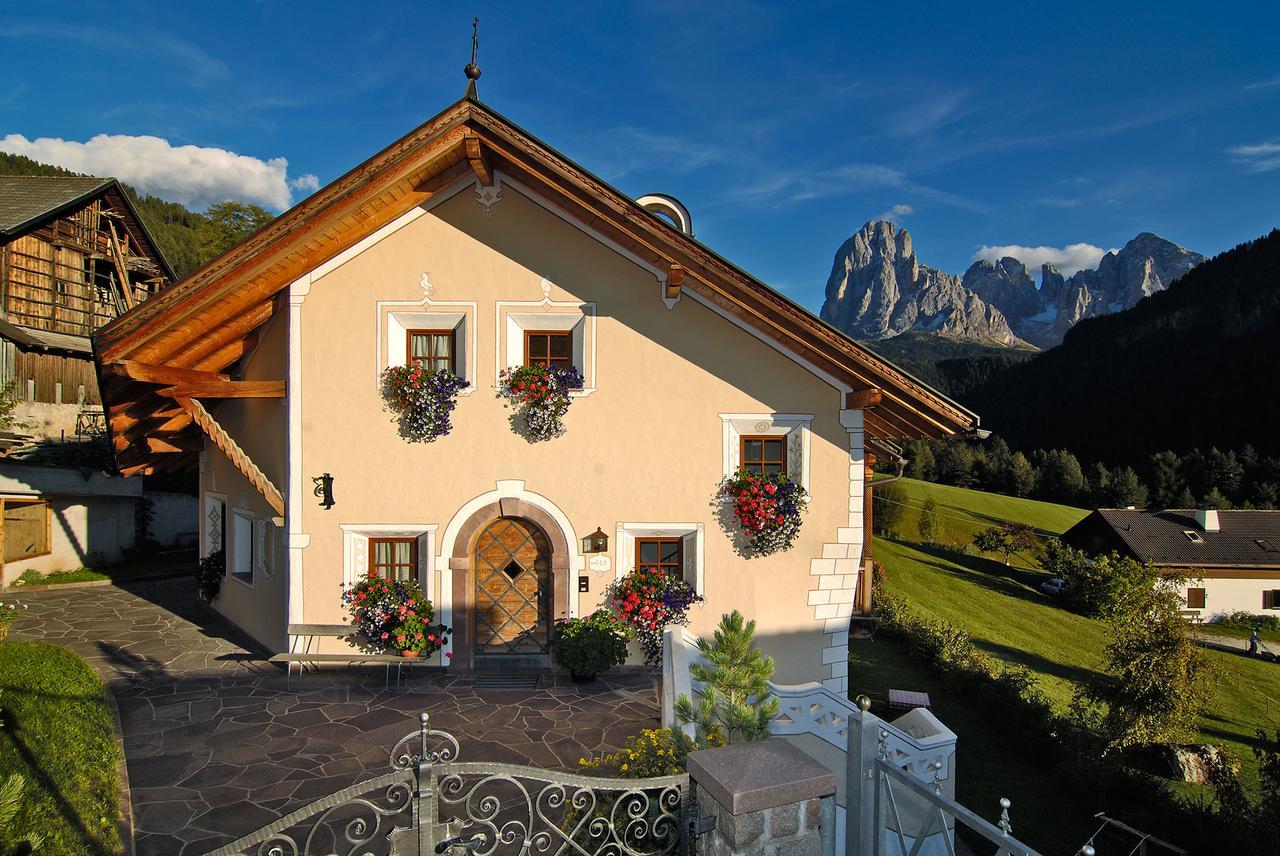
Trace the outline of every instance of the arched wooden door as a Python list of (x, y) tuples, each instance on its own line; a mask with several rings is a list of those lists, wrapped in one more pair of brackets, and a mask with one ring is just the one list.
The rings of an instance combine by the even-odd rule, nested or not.
[(498, 518), (487, 525), (477, 537), (474, 554), (474, 649), (477, 667), (485, 664), (540, 665), (545, 663), (527, 658), (545, 658), (548, 650), (550, 623), (551, 549), (547, 538), (538, 526), (522, 518)]

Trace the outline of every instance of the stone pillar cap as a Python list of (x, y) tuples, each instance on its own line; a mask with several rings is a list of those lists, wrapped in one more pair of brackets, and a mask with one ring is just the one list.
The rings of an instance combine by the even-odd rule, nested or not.
[(707, 791), (722, 807), (734, 815), (761, 811), (810, 799), (828, 797), (836, 792), (835, 777), (827, 768), (781, 737), (773, 737), (762, 741), (741, 743), (719, 748), (695, 751), (689, 754), (687, 768), (692, 780)]

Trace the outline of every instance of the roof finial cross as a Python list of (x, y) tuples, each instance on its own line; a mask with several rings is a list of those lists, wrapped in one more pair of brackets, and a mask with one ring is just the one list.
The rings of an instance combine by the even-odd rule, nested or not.
[(464, 69), (464, 73), (469, 81), (466, 92), (466, 98), (473, 100), (478, 100), (478, 93), (475, 81), (481, 76), (481, 71), (476, 61), (478, 46), (478, 17), (474, 17), (473, 22), (473, 33), (471, 55), (471, 61)]

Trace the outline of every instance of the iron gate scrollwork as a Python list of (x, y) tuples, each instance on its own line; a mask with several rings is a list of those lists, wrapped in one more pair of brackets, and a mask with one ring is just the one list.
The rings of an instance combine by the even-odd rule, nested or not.
[(685, 775), (640, 779), (597, 778), (510, 764), (458, 760), (461, 746), (452, 734), (428, 727), (428, 714), (422, 713), (418, 730), (400, 739), (390, 751), (390, 772), (327, 796), (217, 850), (209, 856), (422, 856), (433, 853), (471, 853), (489, 856), (516, 854), (547, 854), (553, 856), (681, 856), (689, 852), (689, 778)]

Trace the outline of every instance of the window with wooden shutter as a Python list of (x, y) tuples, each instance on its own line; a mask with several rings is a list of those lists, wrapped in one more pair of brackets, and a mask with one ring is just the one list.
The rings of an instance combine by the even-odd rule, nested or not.
[(1280, 609), (1280, 590), (1265, 590), (1263, 593), (1263, 609)]
[(1186, 604), (1189, 609), (1204, 609), (1206, 602), (1206, 590), (1203, 588), (1188, 588), (1186, 595)]

